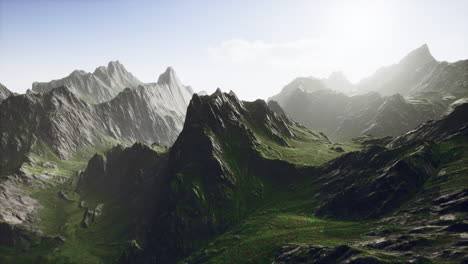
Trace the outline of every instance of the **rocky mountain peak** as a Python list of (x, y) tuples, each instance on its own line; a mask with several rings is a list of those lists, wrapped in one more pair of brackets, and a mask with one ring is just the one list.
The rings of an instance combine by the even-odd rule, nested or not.
[(159, 84), (166, 84), (170, 86), (173, 85), (180, 85), (181, 83), (176, 74), (175, 70), (171, 67), (169, 66), (165, 71), (165, 72), (160, 75), (157, 82)]
[(282, 145), (288, 145), (282, 137), (295, 137), (290, 128), (294, 123), (284, 115), (278, 114), (270, 108), (264, 100), (257, 100), (253, 102), (240, 101), (234, 92), (223, 93), (219, 87), (211, 96), (201, 96), (194, 94), (191, 102), (187, 110), (187, 114), (184, 129), (204, 127), (209, 127), (211, 131), (218, 135), (223, 135), (228, 128), (241, 131), (237, 132), (251, 139), (252, 130), (248, 128), (250, 124), (256, 124), (257, 128), (261, 130), (274, 141)]
[(4, 100), (10, 96), (14, 95), (14, 93), (9, 90), (3, 85), (0, 82), (0, 102)]
[(432, 55), (429, 49), (427, 44), (425, 44), (412, 51), (407, 55), (400, 61), (400, 64), (405, 64), (409, 65), (422, 66), (428, 63), (428, 62), (435, 61), (435, 59)]
[(81, 70), (74, 70), (71, 74), (64, 78), (47, 82), (34, 82), (32, 85), (32, 92), (39, 93), (44, 93), (61, 86), (67, 86), (68, 88), (82, 99), (90, 103), (100, 103), (111, 100), (113, 98), (124, 89), (128, 87), (136, 87), (142, 83), (129, 72), (125, 68), (119, 61), (110, 61), (107, 66), (103, 66), (97, 67), (93, 73), (91, 73)]
[[(73, 70), (75, 71), (71, 72), (69, 76), (71, 77), (75, 77), (85, 75), (87, 74), (87, 72), (82, 70)], [(36, 83), (38, 82), (34, 82), (34, 84)]]

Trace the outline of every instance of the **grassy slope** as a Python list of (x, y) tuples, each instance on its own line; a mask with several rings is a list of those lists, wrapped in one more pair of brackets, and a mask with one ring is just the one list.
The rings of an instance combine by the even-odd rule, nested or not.
[[(90, 157), (96, 153), (103, 153), (117, 143), (109, 140), (102, 144), (94, 147), (81, 150), (69, 160), (60, 160), (47, 146), (38, 146), (35, 152), (28, 154), (36, 161), (34, 165), (28, 164), (24, 165), (24, 169), (34, 174), (52, 174), (57, 176), (47, 181), (48, 185), (43, 188), (25, 189), (29, 194), (40, 202), (43, 208), (39, 213), (39, 229), (48, 237), (61, 236), (67, 241), (63, 244), (55, 242), (36, 241), (30, 245), (22, 248), (0, 248), (0, 262), (5, 263), (113, 263), (119, 255), (126, 238), (125, 229), (128, 223), (125, 212), (113, 201), (108, 201), (104, 203), (103, 215), (97, 222), (86, 229), (80, 226), (85, 209), (79, 207), (79, 202), (84, 200), (87, 207), (93, 210), (98, 203), (102, 202), (98, 197), (82, 196), (75, 192), (73, 183), (79, 170), (84, 170)], [(72, 201), (67, 201), (58, 197), (58, 191), (65, 191)], [(57, 168), (48, 168), (42, 165), (47, 161), (57, 165)]]
[[(320, 242), (325, 245), (335, 245), (344, 243), (352, 239), (359, 239), (362, 233), (366, 231), (366, 225), (355, 222), (349, 222), (331, 221), (314, 217), (311, 210), (316, 202), (312, 195), (316, 186), (307, 181), (301, 183), (293, 190), (288, 189), (287, 186), (276, 186), (266, 181), (258, 182), (259, 178), (244, 169), (248, 167), (245, 155), (239, 152), (240, 146), (238, 142), (223, 142), (223, 159), (228, 163), (229, 167), (246, 188), (238, 185), (239, 194), (245, 198), (233, 199), (239, 203), (249, 202), (249, 206), (236, 206), (236, 208), (260, 208), (252, 212), (244, 211), (225, 213), (236, 214), (232, 218), (242, 221), (237, 225), (211, 242), (205, 249), (197, 252), (182, 262), (211, 263), (271, 263), (278, 248), (288, 243), (315, 243)], [(333, 144), (308, 129), (298, 126), (292, 127), (298, 138), (292, 139), (283, 137), (290, 147), (280, 145), (272, 140), (252, 124), (248, 124), (259, 142), (258, 150), (264, 158), (284, 160), (298, 166), (319, 166), (332, 159), (346, 152), (359, 150), (362, 146), (352, 143)], [(243, 193), (241, 189), (250, 190), (260, 183), (265, 189), (260, 199), (245, 200), (251, 193)], [(338, 152), (330, 148), (341, 146), (345, 152)], [(248, 217), (241, 217), (247, 213)]]
[[(280, 145), (270, 139), (254, 126), (250, 124), (249, 126), (254, 133), (261, 144), (258, 149), (265, 158), (283, 160), (299, 166), (319, 166), (347, 152), (357, 151), (363, 148), (361, 145), (352, 142), (334, 143), (328, 141), (322, 136), (318, 135), (314, 132), (309, 130), (305, 127), (297, 126), (292, 127), (293, 133), (298, 137), (294, 139), (283, 137), (290, 147)], [(343, 152), (338, 152), (331, 148), (340, 147), (345, 151)]]
[[(351, 243), (363, 240), (370, 229), (380, 226), (382, 225), (374, 221), (362, 222), (350, 222), (316, 218), (312, 215), (312, 210), (317, 202), (313, 195), (315, 187), (312, 182), (305, 181), (296, 189), (288, 193), (280, 192), (264, 206), (251, 214), (239, 224), (215, 239), (212, 243), (179, 263), (271, 263), (276, 255), (279, 248), (290, 243), (293, 244), (308, 243), (316, 245), (330, 246)], [(448, 190), (456, 190), (468, 188), (467, 175), (468, 154), (465, 150), (468, 146), (468, 138), (459, 137), (436, 145), (435, 147), (444, 160), (441, 171), (446, 171), (444, 180), (442, 184), (436, 178), (430, 178), (424, 188), (430, 188), (436, 185)], [(321, 154), (321, 150), (326, 152), (328, 148), (318, 143), (310, 142), (297, 147), (300, 141), (291, 141), (293, 148), (282, 147), (270, 142), (262, 147), (266, 157), (276, 158), (280, 157), (300, 165), (307, 163), (315, 165), (323, 163), (306, 149), (314, 148), (314, 144), (318, 145), (319, 149), (313, 149), (317, 154)], [(387, 254), (381, 254), (364, 250), (364, 254), (376, 254), (380, 258), (392, 262), (402, 261), (398, 257)], [(344, 150), (353, 150), (359, 146), (344, 144)], [(433, 247), (448, 241), (433, 241)], [(385, 228), (396, 229), (401, 229), (401, 226), (385, 226)], [(328, 154), (333, 156), (333, 152)]]

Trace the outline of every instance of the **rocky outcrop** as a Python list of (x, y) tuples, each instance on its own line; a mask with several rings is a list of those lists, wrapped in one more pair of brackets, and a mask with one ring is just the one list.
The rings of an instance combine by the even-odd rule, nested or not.
[(126, 88), (134, 88), (144, 83), (142, 83), (129, 72), (125, 68), (119, 61), (110, 61), (107, 67), (101, 66), (95, 69), (94, 73), (89, 73), (84, 71), (78, 70), (73, 71), (70, 75), (62, 79), (50, 81), (51, 82), (34, 82), (32, 85), (32, 93), (43, 93), (48, 92), (55, 88), (65, 86), (72, 92), (76, 94), (79, 98), (89, 103), (101, 103), (110, 100)]
[(336, 218), (366, 219), (379, 217), (397, 208), (410, 199), (422, 186), (428, 178), (436, 174), (440, 159), (434, 149), (433, 144), (417, 142), (415, 145), (396, 150), (388, 150), (380, 146), (372, 146), (360, 152), (346, 154), (334, 160), (324, 169), (321, 184), (321, 193), (326, 197), (316, 210), (318, 215)]
[(396, 138), (387, 145), (390, 147), (402, 146), (419, 140), (429, 140), (440, 141), (455, 136), (464, 136), (468, 135), (468, 103), (464, 103), (455, 107), (455, 109), (442, 119), (434, 121), (429, 121), (423, 124), (416, 129)]
[(133, 89), (127, 88), (110, 101), (96, 105), (92, 105), (80, 99), (66, 87), (60, 87), (45, 93), (20, 95), (8, 98), (0, 106), (0, 160), (3, 171), (10, 171), (16, 169), (24, 160), (24, 154), (33, 151), (45, 151), (50, 150), (63, 159), (68, 158), (81, 148), (94, 146), (112, 139), (124, 142), (132, 142), (139, 141), (149, 144), (156, 142), (161, 145), (169, 146), (175, 141), (182, 128), (185, 117), (185, 110), (192, 92), (190, 88), (181, 85), (171, 68), (160, 76), (159, 83), (141, 85)]
[(130, 147), (125, 148), (120, 145), (113, 148), (103, 155), (101, 154), (95, 154), (90, 160), (85, 170), (80, 176), (78, 180), (77, 187), (81, 192), (92, 193), (99, 193), (103, 196), (112, 198), (123, 197), (128, 198), (129, 192), (136, 192), (136, 187), (142, 185), (149, 178), (144, 174), (154, 173), (153, 168), (159, 167), (159, 171), (163, 168), (162, 161), (164, 156), (148, 146), (141, 143), (136, 143)]
[[(337, 263), (356, 264), (380, 264), (393, 263), (395, 262), (384, 260), (386, 259), (371, 255), (367, 255), (361, 250), (346, 245), (342, 245), (334, 247), (317, 246), (305, 244), (299, 245), (289, 245), (282, 247), (274, 262), (271, 264), (333, 264)], [(398, 263), (413, 263), (408, 261)]]
[(0, 82), (0, 102), (13, 95), (15, 94), (9, 90), (3, 85)]
[(429, 178), (436, 176), (443, 161), (448, 162), (446, 157), (442, 156), (439, 149), (433, 141), (439, 142), (455, 137), (467, 137), (467, 115), (468, 103), (459, 106), (450, 114), (438, 121), (429, 122), (387, 144), (387, 148), (381, 145), (371, 145), (362, 151), (346, 154), (332, 161), (324, 167), (320, 178), (321, 192), (325, 197), (322, 203), (315, 209), (318, 215), (340, 218), (367, 219), (379, 217), (398, 208), (413, 197), (422, 187)]

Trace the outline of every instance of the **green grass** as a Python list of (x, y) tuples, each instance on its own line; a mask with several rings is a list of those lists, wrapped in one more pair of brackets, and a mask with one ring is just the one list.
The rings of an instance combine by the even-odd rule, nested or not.
[(468, 188), (468, 171), (468, 137), (463, 137), (459, 136), (446, 141), (442, 142), (437, 145), (437, 149), (444, 164), (441, 167), (438, 177), (433, 177), (427, 184), (439, 184), (440, 188), (448, 190), (460, 190)]
[[(362, 149), (361, 145), (352, 142), (334, 143), (329, 142), (322, 137), (307, 129), (302, 127), (294, 126), (293, 131), (297, 136), (297, 138), (284, 138), (289, 146), (283, 146), (275, 142), (257, 130), (253, 129), (255, 132), (257, 138), (261, 143), (258, 148), (265, 158), (270, 159), (277, 159), (286, 161), (299, 166), (320, 166), (329, 161), (347, 152), (358, 151)], [(344, 152), (337, 152), (331, 148), (338, 147), (343, 148)]]
[[(46, 181), (48, 184), (41, 188), (29, 188), (25, 189), (33, 198), (38, 200), (43, 207), (39, 212), (38, 226), (45, 236), (52, 238), (58, 236), (65, 238), (66, 242), (62, 244), (57, 242), (43, 241), (35, 241), (29, 245), (14, 248), (0, 247), (0, 262), (11, 263), (114, 263), (122, 251), (123, 246), (128, 238), (126, 232), (129, 222), (127, 212), (114, 201), (101, 201), (98, 197), (90, 196), (84, 197), (75, 192), (74, 181), (79, 170), (84, 170), (89, 159), (96, 153), (103, 153), (110, 149), (117, 142), (106, 139), (102, 144), (97, 145), (92, 148), (84, 148), (68, 160), (62, 160), (48, 147), (44, 145), (36, 146), (35, 151), (28, 154), (35, 160), (35, 164), (26, 164), (22, 167), (31, 173), (39, 175), (48, 173), (56, 176)], [(81, 223), (85, 209), (79, 207), (79, 201), (85, 201), (86, 206), (93, 210), (98, 203), (104, 203), (103, 214), (99, 220), (88, 228), (82, 228)], [(72, 201), (62, 200), (58, 195), (58, 191), (65, 191)], [(56, 169), (43, 166), (44, 162), (50, 162), (56, 165)]]
[(189, 263), (201, 260), (205, 263), (271, 263), (276, 256), (279, 248), (288, 244), (296, 244), (307, 243), (326, 246), (334, 246), (348, 243), (359, 240), (367, 230), (367, 226), (359, 222), (355, 222), (333, 221), (314, 217), (310, 214), (298, 213), (298, 209), (310, 210), (310, 204), (300, 200), (282, 203), (269, 207), (261, 208), (252, 214), (239, 224), (217, 238), (205, 248), (195, 253), (180, 263)]
[[(101, 143), (94, 146), (81, 149), (69, 159), (65, 160), (60, 159), (52, 150), (49, 146), (41, 143), (37, 144), (32, 152), (28, 153), (29, 157), (36, 161), (35, 164), (24, 163), (23, 168), (27, 171), (36, 174), (43, 174), (50, 173), (54, 175), (69, 178), (75, 176), (79, 170), (84, 170), (90, 158), (97, 153), (103, 153), (120, 143), (111, 139), (104, 139)], [(47, 168), (43, 166), (43, 162), (50, 162), (57, 165), (57, 169)]]

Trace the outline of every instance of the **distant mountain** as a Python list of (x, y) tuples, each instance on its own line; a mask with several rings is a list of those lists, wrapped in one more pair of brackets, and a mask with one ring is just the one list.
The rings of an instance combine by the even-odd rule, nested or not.
[(435, 60), (426, 44), (411, 52), (406, 56), (397, 64), (381, 68), (374, 74), (358, 83), (356, 87), (359, 92), (376, 91), (384, 95), (391, 95), (399, 93), (405, 96), (409, 96), (419, 98), (427, 98), (434, 100), (442, 101), (448, 104), (459, 98), (468, 97), (468, 60), (464, 60), (453, 63), (441, 62)]
[(344, 73), (340, 71), (335, 71), (337, 72), (332, 72), (330, 76), (326, 79), (322, 79), (322, 82), (330, 89), (338, 91), (347, 94), (352, 93), (354, 89), (354, 85), (350, 82), (344, 74)]
[(284, 87), (279, 94), (276, 95), (269, 98), (268, 100), (273, 100), (277, 102), (281, 105), (283, 105), (293, 93), (297, 90), (307, 93), (324, 90), (328, 90), (329, 89), (322, 80), (312, 77), (298, 77)]
[(4, 169), (15, 169), (25, 158), (26, 153), (45, 147), (63, 159), (68, 158), (81, 149), (111, 140), (126, 142), (140, 141), (149, 144), (156, 142), (161, 145), (171, 145), (176, 139), (183, 126), (187, 106), (193, 92), (187, 87), (182, 85), (172, 68), (168, 68), (165, 73), (161, 74), (157, 83), (145, 84), (132, 89), (126, 88), (110, 101), (95, 105), (90, 104), (81, 99), (66, 87), (58, 87), (44, 93), (19, 95), (4, 100), (0, 106), (0, 161)]
[(0, 82), (0, 102), (13, 95), (15, 94), (9, 90), (3, 85)]
[[(303, 85), (305, 78), (298, 78), (283, 88), (281, 92), (269, 99), (277, 101), (289, 116), (312, 129), (324, 132), (334, 140), (347, 140), (360, 135), (387, 136), (397, 136), (412, 130), (427, 120), (436, 119), (447, 112), (455, 104), (461, 103), (468, 99), (468, 61), (460, 61), (455, 63), (439, 62), (434, 59), (427, 46), (423, 46), (411, 52), (397, 64), (380, 69), (373, 75), (354, 86), (348, 82), (342, 74), (334, 73), (327, 80), (307, 79), (308, 85)], [(350, 96), (337, 92), (340, 89), (332, 89), (333, 84), (336, 87), (346, 87), (340, 90), (359, 91), (358, 95)], [(315, 80), (311, 86), (311, 80)]]
[(410, 91), (418, 85), (421, 79), (431, 72), (431, 70), (439, 64), (431, 54), (427, 45), (426, 44), (411, 52), (406, 56), (397, 64), (381, 68), (368, 78), (361, 80), (357, 85), (358, 92), (376, 91), (384, 95), (392, 95), (398, 93), (405, 95), (410, 94)]
[(357, 136), (363, 135), (382, 136), (397, 136), (415, 128), (422, 123), (428, 120), (438, 118), (446, 111), (444, 106), (436, 103), (432, 103), (426, 100), (408, 100), (404, 98), (399, 94), (391, 96), (383, 97), (376, 93), (369, 93), (361, 95), (351, 96), (329, 90), (323, 90), (310, 93), (304, 92), (300, 90), (295, 90), (281, 106), (290, 117), (312, 129), (323, 132), (332, 139), (337, 140), (349, 140)]
[(32, 85), (32, 92), (37, 93), (44, 93), (58, 87), (65, 86), (83, 100), (93, 104), (108, 101), (115, 97), (120, 92), (127, 88), (134, 88), (143, 83), (126, 70), (124, 66), (118, 61), (110, 61), (107, 67), (101, 66), (95, 69), (93, 73), (77, 70), (73, 71), (70, 75), (64, 78), (47, 82), (34, 82)]

